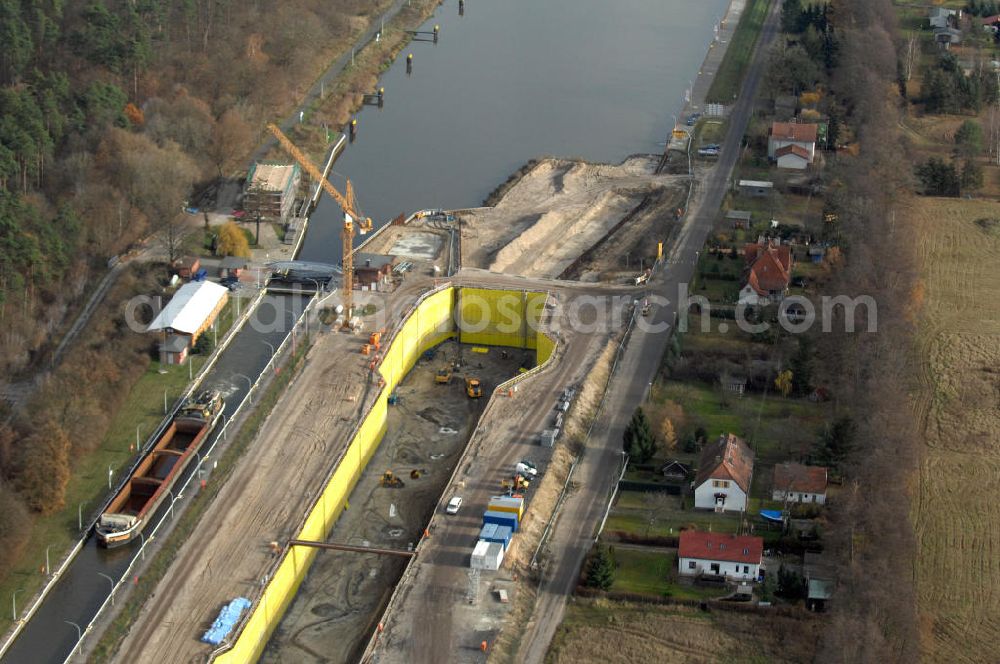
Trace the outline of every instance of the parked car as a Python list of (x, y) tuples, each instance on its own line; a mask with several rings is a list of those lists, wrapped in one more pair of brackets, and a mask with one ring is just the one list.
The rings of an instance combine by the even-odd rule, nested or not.
[(686, 126), (694, 126), (697, 122), (700, 117), (701, 117), (701, 113), (693, 113), (687, 117), (686, 122)]
[(201, 268), (194, 273), (191, 278), (191, 281), (198, 282), (204, 281), (207, 277), (207, 269)]
[(451, 515), (457, 514), (462, 504), (463, 500), (461, 496), (453, 496), (447, 505), (446, 509), (446, 513)]

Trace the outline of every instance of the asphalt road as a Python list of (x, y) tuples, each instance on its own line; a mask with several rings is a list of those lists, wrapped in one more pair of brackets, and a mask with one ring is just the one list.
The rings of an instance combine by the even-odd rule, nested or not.
[(687, 220), (663, 267), (651, 282), (651, 292), (667, 299), (667, 303), (655, 307), (652, 317), (655, 326), (638, 325), (633, 332), (610, 386), (604, 408), (589, 440), (575, 478), (579, 488), (567, 497), (548, 544), (552, 566), (544, 569), (536, 606), (523, 636), (517, 660), (530, 664), (543, 661), (557, 627), (562, 622), (567, 598), (572, 594), (584, 557), (589, 550), (622, 461), (621, 444), (623, 431), (635, 408), (644, 401), (658, 369), (669, 338), (669, 327), (677, 311), (677, 295), (680, 285), (689, 283), (693, 275), (698, 254), (703, 246), (725, 194), (739, 151), (744, 132), (752, 113), (753, 102), (766, 65), (766, 53), (778, 30), (780, 3), (773, 1), (752, 62), (747, 71), (741, 95), (731, 112), (720, 161), (701, 183)]

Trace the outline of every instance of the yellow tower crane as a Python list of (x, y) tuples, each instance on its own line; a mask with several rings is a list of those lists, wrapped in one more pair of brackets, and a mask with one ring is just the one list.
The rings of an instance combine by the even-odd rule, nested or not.
[(342, 297), (345, 314), (345, 324), (350, 322), (353, 310), (353, 239), (356, 228), (354, 222), (357, 221), (357, 229), (362, 235), (372, 229), (372, 220), (361, 215), (357, 210), (353, 187), (350, 180), (346, 178), (345, 194), (341, 194), (323, 175), (307, 156), (298, 149), (276, 124), (270, 123), (266, 127), (274, 135), (281, 145), (310, 176), (323, 187), (328, 194), (340, 205), (344, 213), (344, 223), (342, 231), (343, 259)]

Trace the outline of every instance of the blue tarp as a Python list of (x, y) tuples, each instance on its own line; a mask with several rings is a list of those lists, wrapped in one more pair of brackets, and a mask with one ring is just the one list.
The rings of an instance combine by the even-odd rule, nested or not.
[(783, 516), (781, 511), (775, 510), (761, 510), (759, 515), (763, 518), (768, 521), (779, 523), (783, 522)]
[(239, 596), (224, 607), (208, 631), (201, 637), (201, 641), (217, 647), (227, 637), (239, 620), (243, 612), (251, 606), (250, 600)]

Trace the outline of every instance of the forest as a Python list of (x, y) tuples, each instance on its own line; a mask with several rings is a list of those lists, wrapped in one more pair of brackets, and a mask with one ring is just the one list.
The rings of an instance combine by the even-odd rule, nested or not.
[(164, 259), (174, 253), (168, 239), (191, 195), (221, 178), (239, 178), (266, 122), (290, 111), (311, 83), (389, 1), (256, 0), (243, 3), (221, 0), (0, 0), (0, 250), (0, 374), (6, 382), (35, 385), (17, 413), (0, 404), (0, 569), (8, 571), (23, 550), (37, 518), (66, 508), (63, 492), (76, 460), (98, 446), (129, 389), (150, 364), (149, 340), (126, 330), (115, 307), (132, 295), (149, 292), (168, 274), (161, 260), (124, 271), (109, 295), (101, 313), (60, 366), (50, 367), (52, 351), (96, 282), (108, 272), (109, 261), (136, 247), (157, 245)]

